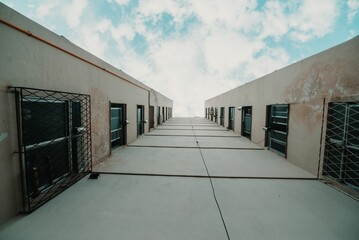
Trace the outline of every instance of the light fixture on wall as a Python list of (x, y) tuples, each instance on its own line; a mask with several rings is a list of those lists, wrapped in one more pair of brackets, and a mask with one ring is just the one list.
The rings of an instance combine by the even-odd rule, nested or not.
[(241, 111), (242, 109), (242, 107), (238, 107), (238, 111)]

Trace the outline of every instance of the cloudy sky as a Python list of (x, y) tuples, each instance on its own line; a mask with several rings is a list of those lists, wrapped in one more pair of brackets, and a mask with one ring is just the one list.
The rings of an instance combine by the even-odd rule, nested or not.
[(2, 2), (26, 16), (78, 45), (174, 100), (174, 116), (204, 116), (204, 100), (229, 90), (246, 82), (250, 81), (343, 42), (359, 34), (359, 0), (175, 0), (6, 0)]

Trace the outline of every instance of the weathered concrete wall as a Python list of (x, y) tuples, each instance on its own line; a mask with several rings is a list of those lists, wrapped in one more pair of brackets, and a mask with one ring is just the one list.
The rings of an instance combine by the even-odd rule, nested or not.
[(324, 113), (324, 131), (326, 120), (326, 114), (328, 102), (352, 99), (359, 99), (359, 36), (342, 44), (279, 70), (205, 101), (205, 107), (225, 107), (225, 126), (228, 127), (228, 107), (232, 106), (236, 107), (235, 126), (235, 132), (241, 132), (241, 112), (236, 109), (241, 106), (253, 106), (252, 121), (252, 141), (262, 146), (264, 145), (265, 132), (261, 129), (265, 125), (266, 105), (286, 103), (290, 104), (287, 156), (288, 161), (316, 175), (318, 171), (319, 154), (321, 143), (321, 131)]
[[(0, 147), (0, 223), (17, 213), (21, 207), (20, 175), (19, 168), (17, 135), (15, 97), (8, 88), (9, 86), (26, 87), (86, 94), (91, 95), (92, 141), (93, 164), (99, 162), (110, 154), (110, 128), (109, 124), (110, 112), (110, 102), (127, 104), (127, 118), (130, 122), (127, 126), (127, 143), (134, 141), (137, 136), (136, 113), (138, 105), (145, 105), (145, 119), (149, 119), (148, 112), (150, 97), (152, 90), (147, 86), (73, 44), (66, 39), (55, 34), (0, 3), (0, 19), (26, 30), (59, 47), (86, 60), (82, 60), (56, 48), (38, 40), (0, 22)], [(158, 94), (156, 104), (160, 106), (172, 106), (172, 101), (164, 96)], [(148, 132), (148, 122), (145, 126), (145, 131)], [(92, 65), (85, 61), (93, 63)]]

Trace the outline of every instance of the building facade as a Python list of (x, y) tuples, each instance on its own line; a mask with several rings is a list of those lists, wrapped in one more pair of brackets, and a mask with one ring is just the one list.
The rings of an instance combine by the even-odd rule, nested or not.
[(0, 224), (22, 211), (30, 212), (38, 207), (92, 170), (92, 166), (102, 161), (110, 155), (113, 149), (131, 142), (154, 127), (172, 117), (173, 104), (172, 100), (75, 45), (66, 39), (52, 32), (0, 3), (0, 164)]
[(282, 156), (292, 163), (321, 178), (328, 178), (352, 187), (356, 190), (359, 186), (359, 46), (359, 36), (351, 40), (274, 72), (205, 101), (205, 117), (214, 122), (219, 118), (221, 126), (231, 129), (261, 146), (265, 146)]

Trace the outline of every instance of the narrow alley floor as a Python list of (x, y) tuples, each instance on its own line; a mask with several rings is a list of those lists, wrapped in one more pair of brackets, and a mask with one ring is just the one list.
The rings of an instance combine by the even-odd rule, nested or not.
[(202, 118), (175, 118), (167, 121), (149, 133), (142, 136), (124, 148), (113, 151), (111, 157), (94, 168), (94, 172), (101, 172), (100, 178), (96, 180), (85, 178), (28, 216), (21, 216), (0, 228), (0, 240), (77, 239), (131, 240), (148, 239), (190, 239), (199, 240), (242, 239), (246, 240), (255, 239), (359, 239), (359, 202), (316, 180), (314, 176), (290, 163), (281, 157), (224, 128), (218, 126)]

